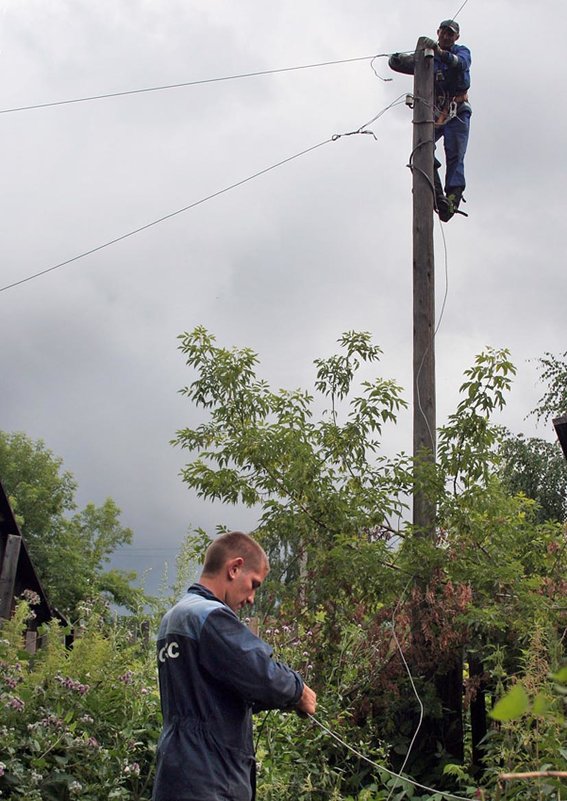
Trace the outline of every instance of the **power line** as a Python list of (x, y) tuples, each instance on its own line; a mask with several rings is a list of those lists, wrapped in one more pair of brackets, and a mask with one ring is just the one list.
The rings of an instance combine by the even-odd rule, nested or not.
[(468, 1), (469, 0), (464, 0), (464, 1), (458, 10), (453, 16), (452, 18), (455, 19), (461, 11), (466, 5)]
[(280, 166), (304, 155), (334, 140), (330, 138), (282, 160), (277, 163), (259, 171), (254, 174), (182, 208), (172, 212), (102, 244), (81, 253), (71, 258), (0, 288), (0, 293), (44, 275), (108, 247), (191, 209), (244, 184)]
[(385, 57), (390, 54), (379, 54), (369, 56), (323, 62), (276, 69), (265, 70), (219, 77), (143, 88), (76, 98), (3, 109), (0, 109), (0, 114), (5, 114), (84, 102), (166, 90), (247, 78), (308, 69), (340, 64), (371, 60), (381, 57)]
[(367, 129), (368, 125), (377, 120), (388, 110), (401, 102), (400, 98), (396, 98), (368, 122), (363, 125), (358, 129), (340, 134), (335, 134), (330, 138), (299, 152), (255, 173), (184, 207), (170, 213), (95, 247), (81, 253), (71, 258), (14, 282), (0, 287), (0, 292), (3, 292), (42, 276), (106, 248), (202, 204), (281, 166), (343, 137), (360, 134), (371, 134), (376, 138), (373, 131)]

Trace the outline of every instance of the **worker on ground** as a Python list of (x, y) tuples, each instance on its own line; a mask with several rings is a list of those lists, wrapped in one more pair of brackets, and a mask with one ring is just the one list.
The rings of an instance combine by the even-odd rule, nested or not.
[(199, 582), (192, 585), (183, 599), (166, 613), (159, 628), (157, 646), (159, 679), (163, 724), (157, 752), (157, 769), (153, 793), (155, 801), (252, 801), (255, 794), (255, 763), (252, 732), (252, 712), (276, 708), (314, 714), (317, 696), (294, 670), (272, 659), (272, 648), (253, 634), (238, 618), (237, 612), (254, 601), (255, 594), (269, 571), (268, 557), (255, 539), (238, 531), (218, 536), (208, 548)]
[[(464, 159), (467, 147), (472, 109), (468, 101), (468, 91), (470, 84), (471, 53), (467, 47), (457, 44), (460, 34), (459, 24), (453, 20), (445, 20), (440, 23), (437, 33), (438, 40), (424, 38), (424, 47), (434, 50), (434, 99), (435, 141), (443, 137), (446, 165), (444, 190), (439, 174), (440, 162), (435, 158), (434, 168), (436, 207), (441, 220), (448, 221), (458, 209), (466, 185), (464, 169)], [(413, 74), (414, 68), (414, 55), (396, 54), (391, 55), (389, 61), (390, 67), (396, 71)]]

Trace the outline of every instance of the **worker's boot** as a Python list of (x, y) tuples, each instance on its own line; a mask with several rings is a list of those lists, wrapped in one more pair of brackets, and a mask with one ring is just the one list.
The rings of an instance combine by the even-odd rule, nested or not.
[(463, 198), (463, 187), (455, 187), (447, 190), (447, 199), (449, 206), (451, 216), (456, 213)]
[(445, 195), (439, 173), (439, 168), (441, 167), (441, 163), (435, 158), (434, 163), (434, 178), (435, 200), (435, 209), (439, 216), (441, 221), (445, 222), (449, 220), (454, 213), (450, 210), (450, 205), (448, 199)]

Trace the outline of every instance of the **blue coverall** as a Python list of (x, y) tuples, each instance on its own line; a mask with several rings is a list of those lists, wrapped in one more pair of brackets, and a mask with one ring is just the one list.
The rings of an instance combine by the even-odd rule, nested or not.
[(197, 583), (191, 586), (186, 594), (162, 619), (157, 638), (158, 669), (163, 726), (157, 749), (157, 768), (152, 797), (153, 801), (253, 801), (255, 792), (255, 763), (252, 730), (252, 712), (273, 709), (294, 709), (302, 694), (304, 683), (299, 674), (272, 658), (272, 648), (252, 633), (238, 618), (236, 614), (207, 588)]
[(456, 189), (463, 191), (466, 185), (464, 169), (464, 159), (467, 147), (472, 109), (467, 100), (463, 98), (470, 86), (470, 77), (471, 55), (470, 50), (465, 46), (454, 44), (449, 51), (458, 57), (458, 65), (450, 66), (436, 55), (434, 61), (435, 91), (435, 120), (442, 119), (443, 111), (453, 98), (457, 98), (457, 114), (440, 125), (436, 124), (435, 141), (443, 137), (446, 161), (445, 192), (447, 196)]

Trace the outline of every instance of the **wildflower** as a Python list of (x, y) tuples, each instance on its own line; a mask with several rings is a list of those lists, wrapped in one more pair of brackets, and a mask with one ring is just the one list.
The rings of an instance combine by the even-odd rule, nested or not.
[(130, 685), (133, 683), (133, 679), (134, 673), (130, 670), (129, 670), (117, 678), (117, 679), (126, 685)]
[(94, 723), (94, 718), (87, 714), (85, 714), (81, 716), (79, 720), (83, 723), (90, 724)]
[(93, 736), (90, 736), (85, 742), (86, 746), (91, 748), (96, 749), (100, 748), (100, 745), (97, 739)]
[(39, 595), (34, 591), (29, 589), (23, 590), (22, 596), (30, 605), (35, 606), (39, 605), (41, 603), (41, 599)]
[(52, 727), (58, 729), (63, 728), (65, 724), (60, 718), (52, 714), (50, 714), (34, 724), (30, 724), (27, 728), (35, 728), (39, 726), (46, 727)]
[(144, 687), (140, 690), (141, 695), (146, 695), (149, 693), (149, 689)]
[(6, 768), (6, 767), (5, 763), (1, 762), (0, 763), (0, 777), (4, 775)]
[(68, 787), (69, 791), (71, 795), (77, 795), (81, 793), (82, 791), (82, 787), (81, 783), (75, 780), (70, 783)]
[(58, 674), (54, 677), (58, 683), (65, 688), (75, 692), (77, 692), (81, 695), (85, 695), (90, 689), (90, 685), (83, 684), (77, 680), (74, 680), (68, 677), (64, 677)]
[(140, 767), (139, 763), (135, 762), (136, 763), (129, 764), (125, 766), (124, 771), (125, 775), (130, 775), (138, 777), (140, 774)]
[(19, 712), (24, 710), (25, 704), (23, 700), (16, 696), (13, 696), (8, 702), (5, 706)]
[(40, 773), (33, 770), (31, 772), (31, 779), (32, 783), (37, 784), (39, 784), (43, 779), (43, 774)]

